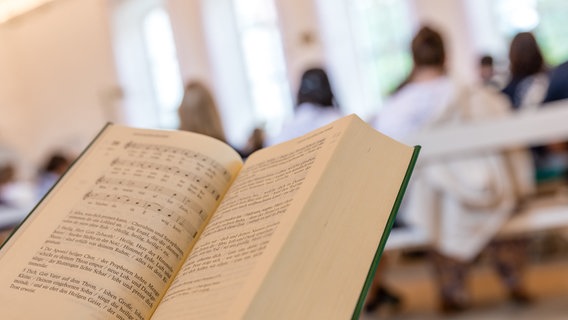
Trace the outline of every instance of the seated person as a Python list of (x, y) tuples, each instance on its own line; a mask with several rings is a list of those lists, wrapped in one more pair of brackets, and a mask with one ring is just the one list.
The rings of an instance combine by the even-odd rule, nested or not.
[(15, 177), (15, 171), (16, 173), (15, 166), (11, 163), (6, 163), (1, 165), (0, 166), (0, 205), (10, 205), (10, 201), (6, 197), (5, 193), (5, 189), (8, 185), (14, 181)]
[(343, 116), (343, 114), (335, 101), (335, 96), (332, 90), (329, 79), (326, 72), (320, 68), (313, 68), (305, 71), (302, 76), (297, 96), (296, 106), (292, 118), (287, 121), (281, 129), (279, 134), (269, 137), (267, 145), (271, 145), (289, 140), (300, 136), (322, 126), (326, 125)]
[(38, 199), (42, 198), (46, 194), (65, 171), (67, 170), (71, 163), (70, 157), (61, 152), (53, 152), (49, 157), (42, 167), (41, 167), (37, 177), (37, 195)]

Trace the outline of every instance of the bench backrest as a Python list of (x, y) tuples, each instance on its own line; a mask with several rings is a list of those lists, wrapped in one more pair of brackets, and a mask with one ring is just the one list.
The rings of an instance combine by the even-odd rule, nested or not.
[(420, 161), (428, 161), (452, 155), (464, 155), (485, 150), (505, 149), (519, 147), (539, 145), (568, 140), (568, 100), (549, 103), (530, 111), (513, 113), (508, 117), (475, 122), (463, 125), (434, 129), (419, 134), (408, 140), (411, 144), (423, 146), (420, 156)]

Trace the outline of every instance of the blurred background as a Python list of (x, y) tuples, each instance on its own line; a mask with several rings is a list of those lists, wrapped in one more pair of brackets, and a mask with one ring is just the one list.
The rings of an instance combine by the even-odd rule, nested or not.
[[(77, 156), (108, 121), (139, 127), (174, 129), (179, 127), (177, 109), (183, 96), (185, 82), (196, 80), (205, 83), (214, 94), (228, 141), (235, 147), (244, 147), (250, 134), (256, 127), (274, 135), (293, 113), (294, 99), (302, 72), (310, 67), (323, 67), (328, 71), (339, 105), (348, 113), (356, 113), (367, 121), (379, 114), (386, 98), (406, 77), (412, 65), (409, 43), (419, 26), (427, 24), (435, 27), (443, 33), (447, 44), (449, 69), (453, 77), (472, 84), (480, 82), (479, 58), (490, 54), (494, 60), (496, 79), (507, 82), (509, 41), (520, 31), (534, 32), (548, 66), (553, 67), (568, 59), (568, 2), (561, 0), (180, 0), (0, 0), (0, 146), (17, 164), (15, 175), (20, 180), (32, 179), (53, 150), (61, 150)], [(393, 260), (402, 266), (391, 270), (390, 282), (399, 283), (398, 290), (406, 295), (405, 309), (383, 317), (423, 319), (436, 313), (436, 303), (430, 285), (427, 266), (420, 264), (420, 255), (401, 255)], [(546, 248), (560, 258), (544, 274), (554, 275), (552, 279), (534, 276), (533, 285), (545, 284), (544, 295), (555, 299), (568, 297), (568, 270), (562, 264), (567, 255), (556, 255), (562, 248), (555, 237)], [(480, 301), (491, 301), (500, 298), (499, 289), (493, 290), (491, 279), (473, 284)], [(496, 316), (490, 313), (476, 314), (468, 318), (507, 319), (503, 312), (517, 315), (521, 311), (499, 307)], [(482, 267), (473, 279), (481, 279), (485, 275)], [(547, 312), (558, 307), (538, 305)], [(367, 313), (366, 318), (375, 319), (375, 315)], [(536, 259), (543, 258), (541, 250)]]
[(560, 0), (214, 0), (206, 1), (190, 0), (0, 0), (0, 142), (16, 151), (21, 160), (22, 174), (29, 174), (54, 147), (80, 151), (107, 121), (145, 127), (177, 128), (177, 108), (182, 98), (184, 82), (196, 79), (206, 83), (215, 94), (228, 139), (234, 146), (242, 146), (253, 128), (262, 126), (269, 132), (277, 131), (284, 120), (292, 114), (295, 94), (301, 74), (308, 67), (323, 66), (328, 70), (339, 104), (348, 112), (354, 112), (366, 119), (379, 112), (384, 98), (405, 78), (411, 67), (409, 43), (418, 26), (428, 23), (443, 32), (448, 48), (450, 72), (470, 83), (478, 80), (478, 59), (483, 54), (493, 55), (497, 72), (507, 72), (507, 55), (510, 39), (519, 31), (534, 31), (548, 63), (553, 66), (568, 58), (566, 18), (568, 4)]

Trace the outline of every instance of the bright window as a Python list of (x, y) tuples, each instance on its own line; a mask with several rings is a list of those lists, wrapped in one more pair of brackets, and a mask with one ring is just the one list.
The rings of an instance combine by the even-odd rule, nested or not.
[(379, 105), (383, 98), (394, 90), (406, 76), (410, 69), (412, 62), (409, 50), (409, 45), (412, 35), (410, 19), (406, 1), (392, 0), (353, 0), (348, 2), (349, 16), (352, 27), (352, 34), (355, 40), (355, 48), (360, 71), (364, 86), (364, 93), (372, 104)]
[(537, 8), (541, 18), (537, 30), (537, 36), (541, 47), (546, 57), (548, 62), (555, 65), (568, 60), (568, 41), (566, 41), (568, 34), (568, 22), (567, 18), (568, 12), (568, 2), (564, 0), (539, 0)]
[(244, 67), (257, 123), (264, 123), (269, 131), (279, 127), (283, 119), (292, 112), (292, 104), (289, 86), (287, 79), (281, 38), (276, 11), (273, 1), (259, 0), (233, 0), (233, 4), (244, 63)]
[(111, 25), (112, 29), (114, 53), (119, 80), (124, 96), (122, 103), (123, 109), (123, 120), (129, 125), (145, 127), (166, 128), (176, 128), (178, 123), (177, 114), (177, 106), (182, 97), (183, 89), (169, 17), (161, 0), (122, 0), (118, 1), (110, 1), (112, 16)]
[(536, 37), (548, 63), (555, 65), (568, 59), (568, 42), (565, 40), (568, 35), (568, 21), (566, 18), (568, 11), (568, 2), (564, 0), (502, 0), (494, 2), (494, 9), (499, 20), (500, 31), (508, 41), (517, 33), (524, 31), (533, 31)]
[(520, 32), (534, 29), (539, 24), (539, 15), (537, 11), (537, 0), (502, 0), (495, 2), (494, 9), (497, 13), (496, 16), (501, 18), (498, 24), (502, 32), (511, 37)]
[(409, 0), (316, 0), (325, 48), (327, 68), (329, 69), (340, 107), (347, 113), (355, 113), (364, 119), (369, 119), (379, 112), (384, 100), (403, 80), (407, 76), (412, 64), (409, 47), (416, 21), (410, 11)]
[(158, 111), (158, 126), (166, 128), (173, 128), (177, 127), (179, 122), (177, 112), (177, 108), (183, 93), (183, 89), (173, 36), (168, 15), (162, 7), (156, 7), (147, 13), (143, 22), (143, 30), (145, 46), (153, 89), (155, 95)]

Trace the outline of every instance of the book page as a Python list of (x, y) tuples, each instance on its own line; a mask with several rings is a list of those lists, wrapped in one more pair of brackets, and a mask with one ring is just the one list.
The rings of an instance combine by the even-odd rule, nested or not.
[(302, 137), (261, 151), (248, 160), (161, 302), (151, 319), (347, 319), (353, 315), (371, 265), (381, 243), (385, 244), (389, 221), (393, 221), (396, 201), (401, 195), (414, 155), (414, 149), (379, 133), (353, 114)]
[(413, 167), (415, 156), (415, 148), (396, 141), (378, 132), (357, 117), (350, 116), (353, 120), (341, 138), (332, 156), (318, 176), (308, 180), (317, 180), (317, 184), (305, 185), (302, 191), (309, 195), (307, 199), (293, 203), (289, 210), (299, 213), (294, 225), (286, 236), (286, 240), (269, 263), (270, 267), (254, 269), (257, 276), (247, 283), (247, 288), (239, 295), (229, 313), (233, 319), (354, 319), (360, 296), (365, 294), (364, 289), (372, 265), (376, 255), (380, 255), (385, 244), (403, 193)]
[(242, 165), (240, 158), (236, 152), (226, 145), (209, 137), (185, 132), (132, 129), (119, 126), (108, 126), (35, 210), (0, 252), (0, 298), (3, 315), (11, 319), (148, 319), (188, 252), (195, 238), (218, 205)]
[(317, 177), (325, 166), (349, 121), (344, 121), (331, 126), (325, 127), (305, 137), (257, 152), (249, 158), (215, 214), (204, 231), (155, 313), (152, 319), (218, 319), (231, 318), (227, 313), (239, 296), (248, 295), (243, 292), (246, 283), (250, 283), (251, 278), (262, 277), (262, 272), (252, 270), (266, 270), (297, 217), (298, 211), (292, 208), (295, 203), (302, 203), (307, 195), (302, 190), (310, 190), (317, 181), (312, 178)]

